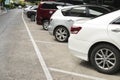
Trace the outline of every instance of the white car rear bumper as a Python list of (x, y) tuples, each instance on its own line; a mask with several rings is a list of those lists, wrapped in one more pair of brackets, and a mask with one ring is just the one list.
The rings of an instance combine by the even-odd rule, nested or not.
[(69, 39), (68, 46), (70, 51), (74, 56), (86, 61), (88, 61), (88, 51), (89, 49), (87, 43), (89, 42), (85, 41), (82, 41), (78, 40), (73, 37), (70, 37)]

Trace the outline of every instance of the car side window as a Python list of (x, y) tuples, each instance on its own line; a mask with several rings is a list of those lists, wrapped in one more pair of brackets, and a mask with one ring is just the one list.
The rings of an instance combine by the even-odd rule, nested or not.
[(70, 11), (70, 16), (83, 17), (87, 17), (87, 14), (86, 7), (74, 7), (76, 8), (72, 8)]
[(94, 7), (90, 6), (88, 7), (89, 9), (89, 17), (97, 17), (102, 15), (108, 13), (108, 10), (105, 9), (101, 7)]
[(62, 9), (61, 11), (64, 16), (70, 16), (70, 9)]
[(56, 6), (64, 6), (64, 4), (60, 3), (56, 3)]
[(37, 10), (37, 8), (33, 9), (36, 10)]
[(120, 24), (120, 18), (116, 20), (111, 24)]

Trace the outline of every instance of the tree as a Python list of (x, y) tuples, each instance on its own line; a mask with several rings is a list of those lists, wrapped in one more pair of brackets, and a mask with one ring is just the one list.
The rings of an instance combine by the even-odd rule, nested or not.
[(5, 0), (0, 0), (0, 1), (3, 7), (5, 4)]
[(0, 2), (5, 2), (5, 0), (0, 0)]

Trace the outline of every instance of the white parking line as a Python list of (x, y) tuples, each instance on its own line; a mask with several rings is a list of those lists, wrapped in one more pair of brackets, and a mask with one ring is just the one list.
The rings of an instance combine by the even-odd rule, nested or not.
[(35, 40), (35, 42), (40, 43), (51, 44), (56, 44), (63, 45), (67, 45), (67, 43), (61, 43), (53, 42), (41, 41)]
[(37, 32), (35, 31), (43, 32), (47, 32), (47, 31), (40, 29), (36, 30), (31, 30), (31, 32)]
[(95, 80), (107, 80), (105, 79), (96, 77), (88, 75), (75, 73), (73, 72), (66, 71), (58, 69), (52, 68), (48, 68), (52, 71), (62, 73), (72, 75), (85, 78)]
[[(44, 33), (42, 32), (46, 32), (47, 31), (36, 30), (31, 30), (29, 31), (34, 32), (38, 31)], [(19, 31), (23, 31), (23, 32), (28, 30), (21, 30)]]
[(30, 31), (25, 21), (23, 15), (23, 11), (22, 14), (22, 18), (26, 28), (31, 41), (32, 41), (33, 46), (36, 53), (38, 57), (40, 63), (42, 67), (44, 72), (47, 79), (48, 80), (53, 80), (53, 79), (50, 73), (44, 60), (38, 47), (34, 40)]

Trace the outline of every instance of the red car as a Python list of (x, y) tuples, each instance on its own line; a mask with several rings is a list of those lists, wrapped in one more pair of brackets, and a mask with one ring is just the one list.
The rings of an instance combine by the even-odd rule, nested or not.
[(38, 25), (42, 25), (43, 27), (43, 29), (47, 30), (48, 28), (50, 18), (53, 13), (57, 10), (57, 6), (60, 6), (73, 5), (71, 4), (61, 2), (49, 1), (41, 1), (37, 10), (36, 22)]

